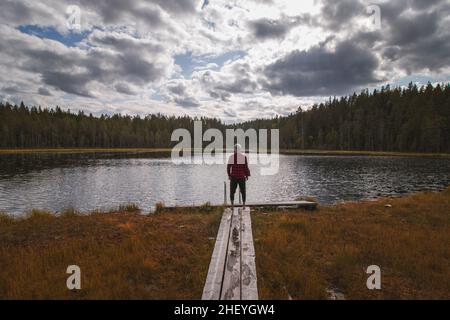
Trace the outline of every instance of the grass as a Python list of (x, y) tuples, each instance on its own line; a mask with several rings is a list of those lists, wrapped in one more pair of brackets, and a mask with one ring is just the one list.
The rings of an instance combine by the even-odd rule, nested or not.
[[(326, 291), (330, 289), (343, 293), (346, 299), (450, 299), (450, 187), (439, 193), (421, 193), (403, 198), (385, 199), (320, 207), (314, 212), (299, 211), (286, 213), (253, 213), (252, 219), (257, 265), (259, 294), (261, 299), (326, 299), (331, 295)], [(367, 290), (366, 281), (369, 276), (365, 271), (369, 265), (377, 265), (381, 268), (382, 290)]]
[[(0, 214), (0, 299), (199, 299), (201, 295), (214, 243), (213, 238), (216, 234), (220, 220), (221, 210), (186, 213), (176, 211), (146, 216), (135, 213), (136, 206), (125, 206), (123, 211), (108, 213), (95, 212), (90, 214), (81, 214), (73, 209), (67, 209), (57, 216), (45, 211), (33, 210), (25, 218), (13, 219), (5, 214)], [(81, 282), (82, 290), (69, 291), (66, 287), (67, 267), (74, 264), (81, 268)]]
[(119, 211), (121, 212), (136, 213), (140, 212), (140, 209), (137, 204), (131, 203), (130, 203), (123, 205), (119, 206)]
[[(107, 212), (80, 213), (71, 207), (57, 215), (41, 210), (32, 210), (23, 218), (15, 218), (0, 212), (0, 299), (200, 299), (222, 211), (207, 203), (199, 208), (167, 208), (159, 203), (156, 213), (146, 216), (139, 214), (139, 208), (132, 203)], [(264, 299), (328, 299), (331, 291), (344, 294), (345, 299), (450, 299), (450, 187), (440, 193), (428, 192), (401, 198), (387, 198), (374, 201), (353, 202), (329, 206), (319, 206), (316, 211), (253, 211), (252, 219), (257, 265), (259, 298)], [(72, 292), (66, 288), (67, 265), (78, 264), (82, 274), (82, 290)], [(365, 272), (369, 265), (377, 265), (381, 267), (382, 290), (367, 290), (366, 283), (368, 276)]]

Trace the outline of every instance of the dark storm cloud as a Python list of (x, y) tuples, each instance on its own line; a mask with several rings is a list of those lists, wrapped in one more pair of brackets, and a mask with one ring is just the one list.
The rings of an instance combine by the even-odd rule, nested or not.
[(0, 29), (2, 35), (2, 41), (0, 45), (2, 54), (9, 57), (14, 57), (16, 68), (25, 71), (40, 75), (43, 84), (51, 86), (68, 93), (88, 97), (92, 97), (90, 86), (97, 84), (112, 88), (121, 93), (132, 94), (132, 90), (127, 90), (124, 86), (113, 87), (119, 81), (131, 85), (142, 86), (159, 81), (166, 76), (171, 60), (167, 58), (167, 53), (164, 47), (145, 41), (140, 41), (128, 35), (121, 36), (116, 33), (100, 32), (94, 32), (92, 38), (88, 39), (89, 49), (68, 48), (57, 42), (46, 40), (42, 40), (35, 36), (25, 35), (16, 30), (5, 28)]
[(235, 94), (238, 93), (251, 93), (255, 91), (257, 87), (257, 82), (253, 81), (248, 78), (237, 78), (237, 79), (233, 81), (228, 83), (224, 83), (216, 85), (215, 88), (217, 90), (224, 91)]
[[(117, 79), (141, 86), (161, 79), (165, 73), (164, 68), (144, 59), (141, 54), (135, 52), (115, 53), (100, 51), (94, 51), (71, 58), (67, 55), (46, 50), (36, 50), (30, 49), (23, 51), (28, 54), (23, 64), (19, 67), (24, 70), (31, 71), (41, 74), (43, 82), (68, 93), (90, 97), (93, 95), (89, 92), (88, 85), (93, 82), (97, 82), (107, 85), (114, 83)], [(83, 71), (76, 71), (79, 69)]]
[(36, 24), (39, 22), (45, 21), (50, 24), (55, 21), (55, 12), (50, 11), (45, 6), (33, 6), (33, 2), (16, 0), (2, 0), (0, 3), (0, 23), (14, 26), (24, 24)]
[(258, 83), (252, 78), (253, 72), (249, 63), (238, 61), (236, 61), (227, 68), (227, 77), (217, 77), (217, 72), (214, 77), (210, 71), (204, 72), (200, 78), (203, 86), (212, 98), (216, 99), (220, 99), (223, 101), (228, 101), (232, 94), (251, 94), (257, 91), (259, 87)]
[(409, 44), (422, 39), (426, 37), (433, 36), (436, 32), (438, 28), (438, 16), (439, 16), (437, 12), (433, 12), (431, 13), (425, 13), (419, 14), (409, 17), (399, 17), (391, 22), (390, 27), (391, 32), (388, 37), (389, 43), (398, 45), (400, 46)]
[[(433, 0), (429, 1), (417, 0), (406, 0), (388, 1), (380, 3), (371, 3), (367, 1), (349, 0), (338, 1), (330, 0), (322, 0), (322, 7), (320, 16), (314, 21), (327, 30), (339, 31), (340, 37), (344, 36), (366, 50), (370, 50), (382, 58), (386, 69), (399, 68), (411, 73), (423, 71), (427, 69), (431, 71), (438, 71), (450, 65), (450, 27), (446, 19), (450, 14), (450, 2), (443, 0)], [(369, 16), (366, 11), (368, 4), (379, 5), (381, 17), (381, 30), (366, 32), (362, 31), (356, 32), (352, 28), (352, 23), (358, 19), (363, 19)]]
[(45, 71), (42, 75), (42, 80), (47, 84), (55, 87), (65, 92), (81, 96), (88, 97), (93, 97), (86, 87), (90, 81), (88, 73), (72, 74), (64, 72)]
[(180, 82), (175, 82), (177, 83), (171, 83), (167, 86), (167, 90), (169, 95), (169, 99), (176, 103), (178, 105), (187, 108), (195, 108), (200, 106), (200, 104), (198, 100), (194, 97), (187, 91), (187, 87), (184, 83)]
[(358, 0), (322, 0), (322, 9), (321, 14), (319, 18), (319, 23), (323, 26), (333, 30), (337, 30), (351, 26), (351, 21), (355, 18), (359, 16), (360, 17), (365, 14), (365, 6)]
[(11, 1), (7, 0), (7, 1), (2, 2), (1, 6), (0, 15), (3, 21), (17, 21), (21, 17), (22, 17), (21, 21), (30, 21), (32, 16), (32, 12), (31, 8), (26, 5), (22, 2), (15, 1)]
[(279, 20), (272, 20), (263, 18), (250, 22), (249, 25), (255, 37), (260, 39), (283, 38), (291, 28), (292, 24)]
[(178, 105), (187, 108), (195, 108), (200, 106), (200, 105), (199, 101), (192, 97), (176, 97), (172, 100)]
[(263, 18), (255, 20), (249, 22), (249, 27), (253, 34), (256, 38), (261, 40), (274, 39), (279, 39), (284, 38), (289, 31), (297, 25), (301, 23), (309, 23), (310, 19), (309, 15), (305, 15), (301, 17), (288, 17), (284, 16), (279, 19), (275, 20), (271, 19)]
[(152, 0), (153, 3), (157, 3), (160, 7), (169, 12), (177, 14), (190, 14), (195, 12), (199, 1), (195, 0)]
[[(145, 27), (140, 31), (148, 31), (148, 27), (162, 29), (168, 27), (168, 22), (166, 18), (166, 14), (176, 18), (194, 16), (197, 11), (196, 7), (198, 3), (194, 0), (154, 0), (150, 1), (134, 0), (98, 0), (94, 1), (88, 0), (79, 0), (72, 3), (68, 2), (56, 1), (48, 0), (36, 5), (31, 1), (17, 0), (19, 1), (1, 0), (0, 19), (3, 23), (11, 25), (20, 25), (20, 24), (45, 26), (65, 25), (67, 16), (66, 11), (68, 5), (75, 5), (79, 6), (81, 15), (81, 23), (84, 24), (114, 26), (121, 24), (130, 26), (130, 23), (139, 29)], [(97, 21), (88, 21), (89, 17), (87, 13), (91, 13), (96, 16)]]
[(427, 9), (437, 4), (441, 3), (446, 0), (411, 0), (410, 2), (413, 8), (424, 10), (422, 9)]
[(313, 48), (307, 51), (294, 51), (265, 68), (264, 73), (266, 79), (263, 86), (272, 93), (277, 95), (288, 94), (296, 96), (321, 96), (346, 94), (361, 86), (379, 82), (374, 73), (378, 66), (378, 62), (373, 53), (360, 47), (349, 41), (338, 43), (335, 50), (331, 51), (323, 45)]
[[(450, 3), (443, 1), (425, 1), (404, 0), (380, 5), (384, 30), (384, 40), (382, 52), (382, 57), (410, 73), (427, 69), (431, 71), (437, 71), (450, 65), (450, 27), (446, 21), (447, 18), (450, 13)], [(408, 14), (401, 14), (408, 10)]]
[(144, 54), (150, 54), (159, 53), (164, 51), (164, 47), (162, 45), (149, 42), (148, 40), (137, 39), (130, 36), (117, 33), (107, 33), (103, 32), (95, 31), (88, 37), (87, 41), (90, 45), (102, 47), (108, 47), (120, 52), (130, 52), (134, 51), (136, 52), (140, 52)]
[(215, 99), (219, 99), (225, 102), (229, 101), (231, 94), (227, 92), (220, 92), (210, 91), (209, 94), (211, 98)]
[(186, 86), (182, 83), (176, 83), (178, 84), (170, 85), (168, 86), (168, 90), (172, 93), (176, 95), (184, 95), (186, 91)]
[(51, 92), (47, 89), (43, 87), (40, 87), (38, 90), (38, 94), (40, 95), (47, 96), (51, 96)]
[(19, 87), (15, 86), (9, 86), (1, 88), (1, 91), (8, 94), (15, 94), (20, 92), (20, 91)]
[(115, 88), (117, 92), (128, 95), (134, 95), (135, 93), (130, 87), (130, 86), (125, 83), (118, 83), (113, 87)]
[(90, 8), (100, 15), (105, 23), (112, 24), (117, 23), (123, 20), (132, 18), (131, 21), (138, 22), (154, 27), (164, 25), (164, 21), (161, 14), (161, 9), (173, 16), (184, 16), (194, 14), (196, 11), (197, 2), (193, 0), (156, 0), (148, 1), (130, 0), (126, 1), (120, 0), (99, 0), (95, 1), (87, 0), (83, 0), (80, 4), (80, 8)]
[(84, 0), (80, 2), (81, 11), (86, 8), (94, 11), (96, 13), (102, 18), (104, 23), (108, 24), (112, 24), (120, 22), (130, 16), (135, 17), (135, 21), (144, 21), (147, 25), (154, 26), (161, 25), (162, 21), (161, 14), (158, 8), (153, 6), (150, 7), (144, 6), (137, 1), (109, 0), (92, 1), (88, 0)]

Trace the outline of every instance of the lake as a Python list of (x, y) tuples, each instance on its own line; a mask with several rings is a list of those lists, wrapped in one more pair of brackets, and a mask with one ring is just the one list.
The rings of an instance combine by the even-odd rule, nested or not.
[[(0, 210), (13, 214), (21, 214), (33, 208), (47, 209), (55, 212), (71, 207), (83, 211), (98, 209), (108, 209), (130, 202), (138, 204), (141, 209), (148, 211), (158, 202), (163, 202), (167, 205), (177, 205), (201, 204), (208, 202), (215, 204), (223, 203), (223, 182), (227, 181), (225, 165), (175, 164), (164, 154), (22, 154), (22, 155), (0, 155)], [(377, 198), (383, 196), (397, 196), (423, 190), (440, 190), (450, 184), (450, 160), (441, 158), (350, 156), (312, 156), (280, 155), (279, 173), (271, 176), (262, 176), (257, 165), (251, 165), (252, 176), (248, 182), (248, 202), (256, 202), (294, 200), (301, 196), (313, 196), (321, 203)]]

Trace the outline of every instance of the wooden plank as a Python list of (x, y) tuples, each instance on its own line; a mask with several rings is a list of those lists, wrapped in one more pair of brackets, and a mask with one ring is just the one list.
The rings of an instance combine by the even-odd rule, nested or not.
[(202, 300), (219, 300), (222, 287), (222, 283), (224, 272), (225, 262), (227, 253), (227, 249), (230, 233), (232, 210), (230, 209), (225, 209), (221, 221), (216, 239), (215, 246), (213, 251), (205, 284), (202, 296)]
[[(285, 202), (280, 202), (258, 203), (250, 203), (246, 204), (246, 207), (295, 207), (300, 208), (315, 209), (318, 203), (310, 201), (287, 201)], [(197, 208), (204, 207), (204, 205), (191, 205), (187, 206), (167, 206), (163, 209), (171, 210), (175, 209), (192, 208)], [(231, 205), (210, 205), (210, 207), (231, 207)], [(243, 207), (239, 204), (235, 204), (234, 207)]]
[(237, 208), (233, 208), (230, 233), (226, 258), (224, 275), (223, 280), (221, 296), (221, 300), (237, 300), (241, 299), (241, 276), (240, 278), (241, 270), (241, 231), (240, 222), (241, 218), (240, 213), (241, 209)]
[[(301, 208), (314, 209), (318, 206), (316, 202), (308, 201), (286, 201), (284, 202), (279, 202), (259, 203), (252, 203), (246, 204), (246, 207), (292, 207)], [(239, 207), (242, 205), (236, 205)]]
[(241, 217), (242, 244), (241, 257), (241, 300), (258, 300), (257, 279), (255, 257), (255, 252), (253, 240), (251, 220), (250, 213), (250, 208), (246, 207), (246, 208), (242, 210)]

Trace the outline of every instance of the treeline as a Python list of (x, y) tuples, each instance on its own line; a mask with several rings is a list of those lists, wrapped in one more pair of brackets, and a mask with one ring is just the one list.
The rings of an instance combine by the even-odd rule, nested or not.
[[(59, 107), (52, 109), (37, 107), (26, 107), (22, 102), (20, 106), (7, 104), (0, 104), (0, 148), (62, 148), (66, 147), (97, 148), (151, 147), (156, 148), (170, 147), (177, 143), (171, 143), (171, 133), (178, 128), (185, 128), (193, 133), (193, 119), (187, 116), (178, 117), (155, 114), (143, 117), (116, 114), (112, 116), (104, 115), (95, 118), (92, 114), (88, 115), (81, 111), (75, 114), (69, 111), (64, 111)], [(219, 120), (202, 118), (205, 128), (218, 128), (223, 130), (224, 126)]]
[[(299, 110), (289, 116), (250, 121), (227, 127), (219, 119), (203, 118), (203, 130), (210, 128), (217, 128), (223, 131), (228, 127), (280, 129), (280, 149), (319, 149), (420, 152), (450, 152), (450, 85), (424, 86), (419, 88), (411, 83), (408, 88), (394, 88), (384, 87), (371, 93), (366, 91), (346, 97), (330, 99), (328, 102), (319, 104), (306, 111)], [(22, 102), (19, 106), (0, 102), (0, 148), (102, 147), (106, 148), (123, 147), (171, 147), (176, 143), (170, 141), (171, 133), (178, 128), (185, 128), (192, 132), (194, 119), (187, 116), (166, 116), (159, 114), (142, 117), (116, 114), (112, 116), (104, 115), (97, 117), (80, 112), (74, 113), (57, 108), (26, 107)]]
[(286, 149), (317, 149), (340, 150), (389, 151), (414, 152), (450, 152), (450, 85), (424, 86), (419, 88), (411, 83), (407, 88), (396, 88), (392, 89), (388, 86), (370, 93), (367, 90), (351, 96), (331, 99), (327, 102), (316, 105), (306, 111), (299, 110), (294, 114), (284, 117), (279, 117), (269, 120), (257, 120), (239, 124), (245, 128), (280, 128), (280, 147)]

